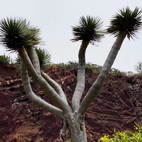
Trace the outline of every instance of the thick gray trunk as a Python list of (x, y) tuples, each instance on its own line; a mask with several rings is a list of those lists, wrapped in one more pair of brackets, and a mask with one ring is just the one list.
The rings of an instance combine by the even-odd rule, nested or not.
[(71, 142), (87, 142), (87, 139), (85, 127), (84, 118), (83, 116), (79, 116), (79, 115), (75, 113), (71, 113), (69, 114), (65, 114), (65, 119), (67, 123), (71, 137)]

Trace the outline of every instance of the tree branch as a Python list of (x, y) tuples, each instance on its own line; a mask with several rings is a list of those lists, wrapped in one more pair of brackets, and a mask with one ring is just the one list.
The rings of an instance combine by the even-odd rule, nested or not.
[(49, 83), (49, 86), (50, 84), (52, 88), (53, 87), (57, 93), (61, 96), (66, 103), (68, 103), (67, 100), (67, 99), (64, 92), (59, 84), (55, 81), (42, 71), (41, 70), (41, 74), (44, 79)]
[(113, 64), (115, 59), (122, 44), (124, 39), (125, 39), (126, 35), (126, 33), (123, 33), (119, 34), (115, 42), (112, 47), (106, 60), (98, 77), (89, 90), (82, 102), (79, 109), (78, 108), (78, 113), (82, 114), (83, 115), (86, 111), (89, 106), (93, 100), (98, 94), (101, 88), (102, 87), (105, 80), (109, 71), (110, 71), (111, 67)]
[(29, 56), (33, 65), (35, 69), (39, 75), (43, 75), (42, 76), (49, 84), (49, 86), (50, 84), (52, 88), (53, 87), (58, 94), (64, 99), (64, 102), (65, 100), (67, 104), (68, 103), (65, 95), (62, 89), (59, 85), (58, 83), (57, 83), (46, 74), (42, 71), (40, 69), (40, 65), (38, 56), (36, 51), (34, 47), (30, 47), (32, 48), (26, 48), (27, 53), (28, 51), (28, 56)]
[(80, 105), (80, 101), (84, 91), (85, 85), (85, 55), (86, 49), (89, 43), (89, 41), (82, 41), (82, 42), (79, 52), (78, 56), (79, 60), (79, 63), (77, 73), (77, 82), (74, 94), (73, 93), (72, 103), (73, 111), (75, 111)]
[(72, 112), (72, 110), (68, 104), (60, 97), (57, 93), (47, 82), (41, 75), (38, 75), (30, 60), (26, 51), (24, 48), (20, 48), (18, 51), (20, 58), (21, 56), (22, 61), (24, 64), (24, 65), (30, 74), (40, 86), (45, 94), (49, 96), (51, 100), (57, 104), (65, 113)]
[(26, 49), (26, 50), (28, 54), (28, 56), (29, 56), (34, 67), (36, 71), (39, 75), (41, 74), (40, 69), (40, 65), (38, 56), (36, 51), (34, 47), (29, 47), (27, 48)]
[(51, 112), (52, 113), (57, 115), (62, 118), (64, 117), (64, 115), (63, 111), (44, 101), (44, 100), (37, 96), (35, 94), (32, 90), (29, 79), (28, 73), (25, 68), (23, 64), (21, 62), (21, 76), (24, 88), (25, 91), (29, 99), (35, 104)]

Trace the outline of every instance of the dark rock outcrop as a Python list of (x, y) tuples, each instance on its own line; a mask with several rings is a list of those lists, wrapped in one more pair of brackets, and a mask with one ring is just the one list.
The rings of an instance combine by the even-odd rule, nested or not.
[[(62, 125), (62, 120), (56, 116), (53, 115), (49, 112), (45, 111), (31, 103), (28, 99), (24, 91), (21, 80), (19, 75), (19, 71), (15, 68), (10, 66), (0, 66), (0, 137), (0, 142), (60, 142), (59, 136), (59, 132)], [(86, 127), (88, 135), (89, 142), (93, 142), (105, 134), (113, 134), (114, 129), (119, 130), (133, 130), (135, 121), (136, 122), (141, 125), (142, 119), (142, 76), (133, 76), (129, 77), (123, 76), (113, 76), (109, 75), (104, 85), (99, 94), (93, 102), (87, 111), (85, 116), (86, 122)], [(61, 85), (67, 96), (69, 101), (71, 100), (72, 94), (74, 90), (76, 82), (76, 70), (68, 70), (56, 68), (50, 68), (46, 72)], [(95, 80), (99, 74), (87, 71), (86, 76), (86, 87), (84, 93), (85, 95), (89, 88)], [(44, 98), (45, 100), (50, 101), (47, 96), (44, 95), (38, 86), (32, 81), (31, 82), (34, 92)]]

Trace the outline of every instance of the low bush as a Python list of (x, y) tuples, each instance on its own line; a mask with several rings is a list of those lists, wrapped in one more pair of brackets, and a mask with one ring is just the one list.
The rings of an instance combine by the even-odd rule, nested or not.
[(9, 65), (11, 61), (10, 57), (5, 55), (1, 55), (0, 58), (0, 65)]
[(126, 73), (114, 68), (112, 68), (109, 73), (110, 74), (116, 76), (126, 76), (128, 74)]
[(126, 131), (122, 132), (118, 131), (116, 131), (115, 130), (114, 135), (112, 139), (109, 135), (106, 135), (102, 137), (97, 141), (100, 142), (142, 142), (142, 127), (137, 124), (135, 126), (135, 131)]

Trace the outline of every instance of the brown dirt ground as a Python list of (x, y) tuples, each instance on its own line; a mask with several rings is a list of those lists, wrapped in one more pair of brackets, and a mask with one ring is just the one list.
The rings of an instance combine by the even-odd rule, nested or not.
[[(59, 135), (60, 129), (62, 126), (62, 120), (56, 116), (53, 115), (49, 112), (45, 111), (31, 103), (28, 99), (24, 91), (20, 77), (19, 72), (15, 67), (11, 66), (0, 66), (0, 142), (60, 142)], [(142, 76), (133, 76), (129, 77), (125, 76), (112, 76), (110, 74), (99, 94), (93, 102), (86, 113), (85, 117), (86, 121), (86, 126), (88, 137), (88, 142), (95, 142), (100, 137), (106, 134), (113, 134), (114, 129), (123, 131), (124, 130), (133, 130), (134, 126), (134, 121), (141, 125), (142, 119), (142, 88), (141, 84)], [(69, 101), (70, 101), (73, 91), (75, 87), (76, 79), (76, 70), (68, 70), (56, 68), (49, 68), (46, 72), (61, 85), (67, 96)], [(99, 74), (88, 71), (86, 73), (86, 87), (84, 93), (84, 95), (95, 80), (98, 75)], [(42, 92), (39, 87), (36, 86), (34, 82), (31, 82), (33, 88), (35, 93), (39, 95), (46, 100), (51, 102)]]

